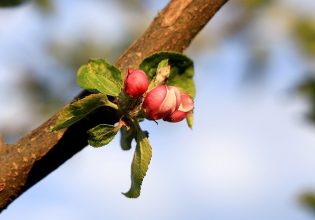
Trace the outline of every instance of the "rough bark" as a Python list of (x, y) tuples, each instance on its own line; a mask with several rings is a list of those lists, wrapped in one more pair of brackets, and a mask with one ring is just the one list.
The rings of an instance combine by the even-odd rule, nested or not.
[[(16, 144), (6, 145), (0, 138), (0, 212), (4, 209), (16, 198), (28, 189), (62, 164), (87, 145), (87, 136), (86, 131), (97, 124), (102, 123), (112, 124), (118, 121), (114, 112), (110, 109), (103, 109), (98, 110), (88, 117), (67, 129), (62, 130), (54, 133), (49, 132), (49, 128), (55, 123), (58, 112), (39, 127), (23, 137)], [(115, 63), (118, 68), (124, 71), (129, 67), (137, 67), (143, 58), (154, 52), (164, 50), (182, 52), (196, 35), (224, 4), (228, 0), (172, 0), (157, 16), (142, 36), (131, 45), (121, 56)], [(80, 98), (86, 93), (81, 93), (78, 98)]]

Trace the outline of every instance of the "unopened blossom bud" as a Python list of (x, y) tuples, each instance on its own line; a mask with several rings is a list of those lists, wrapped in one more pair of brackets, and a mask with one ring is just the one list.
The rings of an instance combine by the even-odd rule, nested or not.
[(145, 98), (142, 106), (145, 114), (146, 118), (152, 120), (156, 120), (161, 119), (168, 116), (172, 113), (179, 107), (180, 101), (180, 92), (176, 87), (172, 86), (171, 86), (162, 85), (155, 88), (148, 93)]
[(181, 93), (180, 98), (180, 103), (178, 109), (176, 110), (166, 117), (163, 118), (163, 120), (171, 122), (177, 122), (181, 121), (186, 118), (189, 113), (193, 110), (194, 106), (193, 100), (186, 94), (185, 93)]
[(136, 98), (141, 96), (142, 95), (147, 91), (149, 83), (148, 80), (148, 78), (145, 72), (141, 70), (132, 69), (128, 69), (128, 73), (126, 78), (124, 82), (124, 91), (126, 95), (132, 97)]

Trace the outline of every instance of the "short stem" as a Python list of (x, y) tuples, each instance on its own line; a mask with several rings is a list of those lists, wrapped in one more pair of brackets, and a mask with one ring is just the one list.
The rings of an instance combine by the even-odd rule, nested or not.
[(133, 126), (136, 132), (137, 133), (141, 133), (142, 131), (141, 127), (140, 127), (139, 123), (136, 118), (132, 117), (128, 117), (129, 121), (130, 119), (131, 125), (132, 126)]
[(115, 127), (116, 132), (117, 131), (123, 126), (125, 126), (125, 123), (121, 118), (118, 123)]

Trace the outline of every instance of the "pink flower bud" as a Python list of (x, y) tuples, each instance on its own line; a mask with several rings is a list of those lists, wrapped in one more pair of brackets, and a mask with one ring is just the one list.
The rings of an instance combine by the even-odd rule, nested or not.
[(148, 93), (145, 98), (142, 106), (147, 119), (154, 120), (162, 119), (163, 118), (168, 116), (172, 113), (179, 107), (180, 103), (180, 92), (176, 87), (172, 86), (171, 86), (162, 85), (155, 88)]
[(142, 70), (128, 69), (128, 73), (126, 78), (124, 82), (124, 91), (127, 96), (134, 97), (134, 98), (139, 97), (145, 93), (147, 91), (149, 83), (148, 80), (146, 73), (143, 71)]
[(163, 118), (163, 120), (171, 122), (177, 122), (181, 121), (186, 118), (189, 113), (193, 110), (194, 106), (193, 100), (186, 94), (185, 93), (181, 93), (180, 98), (180, 103), (178, 109), (177, 109), (169, 115)]

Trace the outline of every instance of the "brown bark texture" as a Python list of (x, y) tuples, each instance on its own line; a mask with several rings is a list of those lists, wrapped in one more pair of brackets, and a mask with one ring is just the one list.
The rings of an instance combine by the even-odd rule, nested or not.
[[(114, 112), (109, 108), (100, 108), (88, 117), (68, 128), (57, 132), (49, 132), (49, 128), (55, 123), (58, 113), (57, 113), (40, 126), (23, 137), (14, 144), (6, 144), (0, 137), (0, 212), (6, 208), (13, 200), (19, 196), (29, 188), (53, 171), (87, 145), (87, 135), (86, 131), (100, 123), (114, 124), (119, 120)], [(189, 45), (191, 41), (204, 26), (228, 0), (172, 0), (156, 17), (142, 36), (131, 45), (119, 58), (115, 64), (120, 70), (125, 71), (130, 67), (137, 68), (142, 59), (155, 52), (160, 51), (174, 51), (181, 52)], [(84, 91), (76, 99), (85, 95)]]

